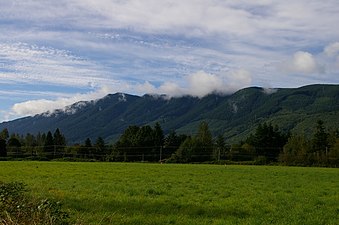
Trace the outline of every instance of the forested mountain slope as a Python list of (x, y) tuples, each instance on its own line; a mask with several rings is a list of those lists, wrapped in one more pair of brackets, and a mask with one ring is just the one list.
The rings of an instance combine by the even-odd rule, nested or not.
[(0, 124), (0, 130), (7, 128), (10, 133), (17, 133), (21, 134), (54, 131), (57, 127), (64, 133), (68, 141), (72, 143), (84, 141), (87, 137), (95, 139), (100, 136), (108, 141), (116, 139), (129, 125), (139, 125), (152, 124), (159, 122), (166, 133), (175, 129), (178, 133), (193, 134), (201, 121), (208, 121), (210, 129), (214, 135), (223, 134), (230, 143), (244, 138), (256, 128), (258, 124), (265, 121), (273, 123), (283, 129), (307, 134), (311, 133), (318, 119), (322, 119), (328, 128), (339, 128), (339, 85), (311, 85), (298, 88), (266, 89), (256, 87), (246, 88), (226, 97), (215, 94), (211, 94), (202, 98), (187, 96), (169, 99), (164, 96), (153, 96), (149, 95), (137, 96), (119, 93), (108, 95), (100, 100), (76, 103), (63, 109), (6, 122)]

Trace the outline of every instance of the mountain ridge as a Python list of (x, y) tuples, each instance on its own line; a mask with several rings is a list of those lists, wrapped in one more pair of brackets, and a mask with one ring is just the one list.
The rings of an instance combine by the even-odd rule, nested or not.
[(267, 121), (277, 125), (284, 130), (290, 130), (307, 134), (312, 132), (312, 122), (318, 119), (324, 120), (332, 128), (338, 128), (339, 120), (339, 85), (318, 84), (294, 88), (283, 88), (267, 89), (259, 87), (248, 87), (229, 95), (210, 94), (202, 98), (190, 96), (186, 96), (175, 98), (168, 98), (162, 95), (153, 96), (148, 94), (139, 96), (122, 93), (109, 94), (101, 99), (89, 101), (82, 101), (52, 112), (47, 112), (6, 122), (0, 123), (0, 129), (8, 128), (9, 132), (22, 134), (52, 131), (59, 127), (71, 143), (82, 142), (88, 137), (93, 139), (101, 136), (107, 141), (116, 140), (123, 131), (130, 125), (152, 125), (159, 121), (166, 134), (173, 129), (180, 133), (193, 134), (201, 121), (208, 122), (213, 135), (223, 134), (231, 142), (237, 141), (249, 135), (259, 123)]

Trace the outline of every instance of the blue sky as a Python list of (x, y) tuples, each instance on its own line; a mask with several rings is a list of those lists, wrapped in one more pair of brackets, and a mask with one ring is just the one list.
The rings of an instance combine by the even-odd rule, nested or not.
[(102, 98), (109, 93), (121, 92), (140, 95), (147, 93), (165, 94), (175, 97), (188, 94), (201, 97), (212, 92), (228, 94), (245, 87), (260, 86), (268, 88), (295, 87), (318, 83), (339, 84), (339, 5), (337, 0), (288, 0), (280, 1), (260, 0), (256, 1), (236, 0), (123, 0), (24, 0), (0, 0), (0, 122), (64, 107), (78, 101)]

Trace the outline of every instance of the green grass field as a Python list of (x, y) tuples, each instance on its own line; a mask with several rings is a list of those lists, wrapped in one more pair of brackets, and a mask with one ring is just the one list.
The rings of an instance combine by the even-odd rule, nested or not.
[(253, 166), (188, 165), (123, 163), (18, 162), (0, 162), (0, 181), (6, 182), (17, 181), (25, 182), (34, 196), (52, 198), (61, 201), (65, 210), (71, 214), (71, 224), (244, 224), (339, 224), (339, 169), (331, 168), (313, 168)]

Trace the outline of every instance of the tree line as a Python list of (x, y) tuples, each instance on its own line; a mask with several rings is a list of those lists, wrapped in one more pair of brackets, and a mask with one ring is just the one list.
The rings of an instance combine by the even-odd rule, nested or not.
[(339, 167), (339, 130), (328, 131), (324, 125), (324, 121), (318, 120), (316, 126), (315, 131), (312, 137), (308, 138), (304, 135), (297, 134), (290, 136), (287, 142), (284, 146), (282, 151), (279, 156), (279, 161), (287, 165), (311, 165), (326, 166), (330, 166)]
[(200, 162), (215, 162), (219, 163), (244, 162), (255, 164), (280, 163), (285, 165), (318, 166), (339, 166), (339, 132), (327, 130), (323, 121), (319, 120), (316, 124), (313, 135), (309, 137), (303, 135), (284, 132), (276, 125), (269, 123), (263, 123), (258, 125), (255, 131), (244, 140), (234, 144), (228, 144), (224, 137), (220, 135), (213, 137), (206, 122), (200, 123), (195, 135), (178, 134), (174, 130), (165, 135), (159, 123), (156, 123), (153, 127), (148, 125), (142, 126), (129, 126), (114, 144), (107, 144), (102, 137), (98, 137), (93, 143), (89, 137), (82, 143), (67, 145), (67, 140), (59, 129), (52, 132), (25, 135), (11, 134), (5, 128), (0, 134), (0, 157), (22, 158), (48, 160), (84, 160), (107, 161), (121, 161), (130, 162), (137, 161), (189, 163)]

